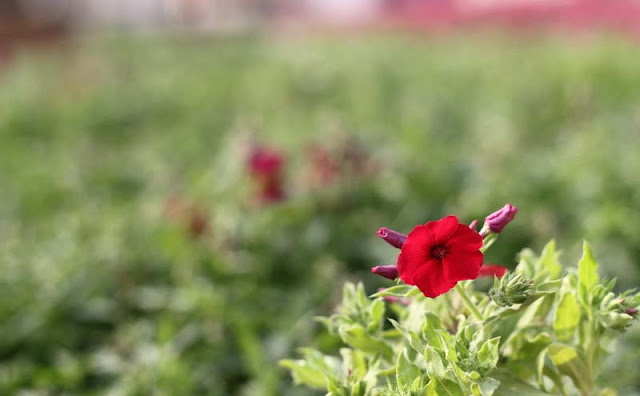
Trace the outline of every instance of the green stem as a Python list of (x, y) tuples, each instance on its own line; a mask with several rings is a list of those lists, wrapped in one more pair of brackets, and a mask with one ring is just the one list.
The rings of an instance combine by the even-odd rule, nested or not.
[(476, 306), (472, 301), (469, 296), (460, 282), (458, 282), (455, 287), (456, 290), (462, 299), (465, 306), (477, 319), (481, 321), (483, 320), (483, 316), (480, 312)]

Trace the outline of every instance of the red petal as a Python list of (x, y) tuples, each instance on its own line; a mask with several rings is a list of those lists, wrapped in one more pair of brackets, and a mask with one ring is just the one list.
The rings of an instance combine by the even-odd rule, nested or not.
[(457, 228), (455, 232), (447, 242), (446, 247), (449, 252), (471, 252), (478, 251), (482, 247), (483, 241), (482, 237), (476, 232), (472, 230), (466, 225), (460, 224)]
[(478, 277), (483, 261), (483, 254), (478, 251), (470, 253), (462, 252), (449, 252), (443, 259), (445, 277), (451, 281), (458, 281), (474, 279)]
[(505, 267), (497, 265), (485, 265), (481, 267), (479, 272), (479, 276), (484, 276), (491, 277), (495, 276), (499, 278), (503, 276), (505, 276), (504, 275), (508, 269)]
[(433, 241), (433, 234), (431, 230), (432, 226), (428, 224), (416, 226), (408, 235), (407, 239), (402, 246), (400, 255), (397, 262), (400, 275), (403, 280), (408, 276), (410, 280), (419, 267), (429, 260), (429, 254)]
[(438, 260), (430, 260), (418, 269), (418, 270), (413, 277), (411, 284), (416, 285), (426, 297), (434, 298), (445, 293), (455, 286), (456, 282), (453, 282), (447, 279), (444, 273), (444, 267), (442, 262)]
[(437, 244), (442, 244), (446, 243), (449, 238), (455, 233), (457, 229), (460, 224), (456, 216), (449, 216), (437, 221), (427, 223), (427, 225), (431, 223), (433, 224), (434, 242)]

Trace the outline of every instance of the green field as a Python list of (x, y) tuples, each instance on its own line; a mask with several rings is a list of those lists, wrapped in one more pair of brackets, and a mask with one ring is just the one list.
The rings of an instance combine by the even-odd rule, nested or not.
[[(22, 52), (0, 77), (0, 394), (51, 395), (303, 395), (307, 391), (295, 387), (277, 361), (292, 354), (296, 347), (312, 344), (330, 352), (340, 342), (322, 331), (312, 317), (333, 311), (345, 280), (363, 280), (369, 292), (391, 283), (368, 274), (370, 266), (393, 263), (396, 254), (374, 235), (381, 225), (407, 232), (416, 224), (454, 213), (466, 221), (482, 218), (508, 201), (519, 207), (519, 215), (486, 260), (511, 267), (518, 252), (528, 245), (537, 250), (553, 237), (564, 250), (565, 262), (575, 263), (583, 237), (590, 241), (606, 275), (618, 277), (621, 288), (640, 284), (640, 57), (637, 44), (613, 37), (554, 37), (509, 39), (468, 34), (444, 38), (377, 36), (264, 40), (256, 38), (198, 40), (155, 38), (89, 40), (56, 53)], [(285, 153), (287, 201), (274, 205), (255, 205), (243, 151), (249, 136)], [(309, 145), (339, 150), (355, 140), (371, 168), (366, 174), (345, 170), (329, 187), (317, 189), (309, 183)], [(210, 225), (207, 234), (192, 239), (180, 223), (166, 217), (166, 204), (174, 196), (198, 206)], [(626, 342), (635, 343), (615, 356), (611, 367), (637, 367), (640, 337), (637, 323)], [(640, 391), (640, 377), (632, 369), (615, 372), (621, 396)]]

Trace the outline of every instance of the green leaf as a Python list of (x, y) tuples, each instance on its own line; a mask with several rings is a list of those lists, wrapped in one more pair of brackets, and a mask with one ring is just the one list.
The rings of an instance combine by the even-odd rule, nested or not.
[(371, 295), (372, 298), (379, 297), (389, 296), (402, 297), (406, 297), (411, 291), (416, 289), (417, 287), (404, 284), (396, 285), (388, 288), (384, 290), (378, 292)]
[(534, 295), (551, 294), (557, 292), (560, 288), (562, 284), (562, 279), (555, 279), (557, 280), (553, 280), (542, 283), (535, 288)]
[(341, 326), (339, 329), (340, 336), (346, 344), (354, 348), (373, 355), (380, 355), (386, 359), (391, 361), (393, 354), (393, 352), (390, 346), (383, 341), (367, 333), (365, 329), (359, 325), (352, 325), (350, 326)]
[(382, 322), (384, 315), (385, 308), (384, 303), (382, 299), (377, 299), (369, 306), (369, 312), (371, 319), (371, 321), (367, 327), (367, 330), (374, 331), (379, 328), (379, 327)]
[(511, 376), (499, 377), (500, 385), (494, 394), (494, 396), (515, 396), (513, 395), (522, 396), (549, 396), (550, 394), (539, 390), (525, 382), (515, 379)]
[(327, 377), (323, 371), (316, 367), (312, 367), (309, 363), (304, 360), (281, 360), (278, 365), (290, 369), (294, 383), (299, 384), (303, 384), (316, 389), (327, 389)]
[(577, 301), (573, 294), (569, 293), (564, 293), (556, 310), (553, 325), (553, 329), (559, 340), (566, 341), (572, 338), (580, 320), (581, 311)]
[(563, 269), (557, 258), (557, 254), (555, 250), (555, 241), (551, 239), (543, 249), (540, 259), (540, 263), (541, 269), (547, 272), (551, 275), (551, 279), (557, 279)]
[(427, 373), (430, 378), (438, 378), (436, 379), (444, 378), (446, 374), (446, 368), (445, 363), (440, 355), (434, 348), (430, 346), (426, 346), (424, 351), (424, 355), (427, 367)]
[(550, 334), (546, 332), (542, 332), (538, 333), (530, 334), (525, 334), (521, 341), (520, 348), (515, 355), (514, 358), (521, 359), (533, 359), (545, 348), (552, 343), (552, 340)]
[(396, 380), (400, 387), (407, 387), (412, 386), (416, 379), (421, 377), (422, 373), (420, 369), (415, 365), (409, 361), (406, 355), (406, 350), (403, 350), (398, 357), (396, 368)]
[(480, 395), (485, 396), (492, 396), (500, 385), (499, 381), (491, 377), (487, 377), (480, 382), (472, 385), (475, 389)]
[(594, 286), (599, 282), (599, 277), (597, 272), (598, 264), (593, 255), (590, 245), (585, 241), (583, 244), (583, 254), (578, 264), (579, 295), (581, 301), (585, 307), (588, 307), (590, 299), (589, 295)]
[(465, 396), (462, 390), (458, 384), (452, 381), (448, 380), (442, 380), (440, 381), (432, 379), (431, 380), (427, 387), (427, 396)]
[(442, 351), (443, 349), (442, 341), (437, 330), (442, 330), (442, 323), (439, 317), (434, 314), (428, 311), (425, 315), (425, 321), (422, 330), (423, 336), (427, 341), (427, 343), (438, 350)]
[(495, 337), (485, 342), (482, 346), (477, 354), (477, 358), (480, 365), (484, 370), (489, 370), (495, 367), (497, 363), (499, 358), (499, 354), (498, 349), (499, 347), (500, 337)]
[(548, 353), (548, 349), (546, 348), (542, 350), (538, 356), (537, 361), (537, 373), (536, 377), (539, 387), (540, 385), (541, 390), (546, 391), (546, 388), (544, 382), (544, 369), (545, 365), (546, 357)]
[(344, 366), (351, 370), (351, 377), (356, 379), (360, 379), (364, 378), (367, 373), (368, 369), (367, 362), (365, 356), (362, 352), (348, 348), (340, 348), (340, 354), (344, 363)]
[(412, 331), (405, 328), (399, 323), (392, 319), (388, 319), (392, 324), (403, 336), (409, 343), (412, 348), (418, 353), (422, 352), (424, 348), (424, 343), (422, 339), (418, 335), (418, 334)]
[(539, 309), (545, 299), (544, 297), (541, 297), (526, 308), (523, 314), (517, 322), (516, 327), (519, 330), (521, 330), (528, 326), (533, 320)]
[(551, 344), (548, 349), (551, 360), (561, 373), (570, 377), (575, 386), (580, 390), (583, 395), (588, 395), (592, 394), (592, 382), (590, 378), (590, 374), (587, 366), (582, 358), (580, 357), (575, 349), (567, 345), (557, 344)]

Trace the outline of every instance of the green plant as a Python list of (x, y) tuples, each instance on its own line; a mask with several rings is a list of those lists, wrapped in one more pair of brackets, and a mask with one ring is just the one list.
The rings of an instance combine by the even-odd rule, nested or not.
[[(550, 241), (539, 256), (528, 249), (522, 250), (517, 268), (501, 278), (494, 278), (493, 287), (487, 292), (474, 291), (472, 282), (459, 283), (455, 290), (434, 298), (425, 297), (416, 286), (398, 284), (367, 298), (363, 285), (345, 284), (342, 305), (334, 315), (320, 319), (330, 332), (339, 336), (345, 346), (340, 351), (340, 357), (325, 355), (311, 348), (302, 349), (303, 360), (281, 360), (281, 365), (289, 369), (295, 382), (328, 391), (331, 396), (368, 395), (460, 395), (505, 396), (519, 394), (531, 396), (554, 395), (604, 396), (617, 394), (598, 375), (604, 358), (611, 352), (615, 339), (631, 325), (640, 305), (640, 292), (613, 293), (614, 281), (600, 279), (590, 245), (585, 242), (577, 270), (565, 270), (558, 261), (555, 243)], [(485, 247), (495, 240), (495, 235), (486, 234)]]

